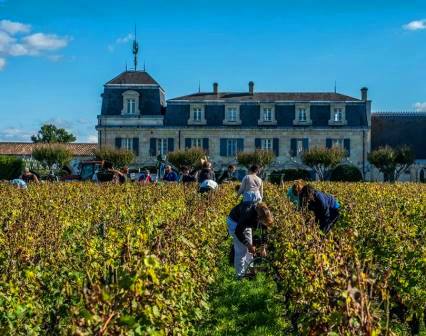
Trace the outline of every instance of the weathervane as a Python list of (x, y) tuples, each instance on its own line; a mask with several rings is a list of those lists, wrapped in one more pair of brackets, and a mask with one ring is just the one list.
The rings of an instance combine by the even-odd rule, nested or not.
[(135, 72), (137, 70), (138, 56), (139, 49), (139, 45), (136, 38), (136, 24), (135, 26), (135, 32), (133, 44), (134, 63), (134, 68)]

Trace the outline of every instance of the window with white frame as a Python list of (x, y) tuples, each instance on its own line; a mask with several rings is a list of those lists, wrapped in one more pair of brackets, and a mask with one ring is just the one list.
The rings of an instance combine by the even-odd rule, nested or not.
[(131, 138), (122, 138), (121, 141), (121, 148), (124, 149), (129, 150), (133, 150), (133, 139)]
[(261, 139), (261, 149), (264, 150), (272, 150), (273, 148), (273, 139)]
[(166, 138), (160, 138), (158, 139), (157, 140), (157, 155), (161, 155), (162, 156), (167, 154), (168, 152), (168, 139)]
[(227, 150), (226, 152), (228, 157), (233, 157), (237, 155), (237, 139), (227, 139)]
[(201, 138), (191, 138), (191, 148), (198, 147), (198, 148), (202, 148), (203, 144), (203, 139)]
[(331, 142), (332, 148), (339, 148), (344, 149), (344, 139), (332, 139)]
[(227, 107), (226, 114), (226, 120), (230, 122), (236, 122), (237, 120), (237, 108), (235, 107)]
[(296, 156), (300, 156), (303, 152), (304, 150), (304, 146), (303, 139), (297, 139), (296, 144)]
[(334, 122), (342, 122), (343, 120), (343, 109), (341, 108), (334, 108), (334, 115), (333, 113), (334, 119), (333, 117)]
[(263, 110), (263, 121), (266, 122), (271, 122), (273, 119), (273, 111), (271, 107), (264, 107)]
[(193, 120), (199, 122), (202, 120), (202, 111), (201, 107), (194, 107), (193, 110)]
[(126, 114), (131, 115), (139, 114), (139, 93), (135, 91), (131, 90), (127, 90), (129, 91), (126, 91), (122, 94), (123, 98), (123, 103), (122, 114)]
[(301, 122), (306, 122), (307, 120), (307, 112), (305, 107), (299, 107), (301, 108), (297, 108), (297, 113), (298, 121)]

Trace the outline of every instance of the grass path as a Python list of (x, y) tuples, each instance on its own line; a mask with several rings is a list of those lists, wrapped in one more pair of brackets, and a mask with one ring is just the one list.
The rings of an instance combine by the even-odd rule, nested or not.
[(290, 323), (285, 318), (284, 306), (282, 303), (282, 297), (278, 294), (275, 283), (271, 278), (264, 274), (258, 274), (255, 279), (251, 279), (237, 280), (233, 268), (229, 266), (225, 254), (220, 269), (220, 274), (217, 283), (213, 284), (210, 295), (211, 299), (211, 305), (210, 318), (206, 323), (202, 325), (197, 333), (199, 335), (255, 335), (270, 336), (275, 335), (290, 334), (289, 329)]

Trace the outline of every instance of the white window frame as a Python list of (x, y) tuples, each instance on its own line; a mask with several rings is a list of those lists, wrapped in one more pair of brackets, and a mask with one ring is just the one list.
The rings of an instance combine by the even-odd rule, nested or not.
[[(140, 114), (139, 107), (139, 100), (140, 94), (137, 92), (132, 90), (128, 90), (122, 93), (123, 99), (123, 105), (121, 113), (123, 115), (135, 115)], [(129, 101), (133, 101), (134, 99), (134, 111), (129, 111), (129, 105), (130, 107)]]
[(331, 141), (331, 146), (332, 148), (336, 148), (345, 149), (344, 146), (344, 139), (342, 138), (332, 138)]
[[(236, 104), (229, 104), (225, 105), (225, 119), (223, 120), (223, 124), (226, 125), (241, 125), (240, 114), (240, 105)], [(230, 118), (230, 110), (235, 111), (235, 118)]]
[(226, 146), (226, 151), (227, 157), (234, 157), (237, 155), (238, 149), (238, 140), (236, 139), (227, 139)]
[(304, 150), (304, 140), (302, 139), (297, 139), (296, 142), (296, 157), (300, 157)]
[(203, 139), (201, 138), (191, 138), (191, 148), (203, 148)]
[[(346, 108), (345, 104), (331, 104), (330, 107), (330, 114), (329, 125), (336, 126), (343, 125), (347, 125), (346, 114)], [(341, 113), (341, 120), (336, 120), (336, 115), (337, 113)]]
[(158, 138), (157, 140), (156, 147), (157, 155), (161, 155), (162, 156), (167, 155), (168, 151), (168, 138)]
[[(312, 121), (310, 115), (310, 104), (308, 103), (303, 103), (298, 104), (295, 104), (295, 116), (293, 121), (293, 125), (312, 125)], [(300, 118), (302, 112), (300, 111), (304, 111), (303, 113), (304, 118)]]
[(205, 106), (201, 104), (191, 104), (190, 107), (190, 115), (188, 121), (188, 125), (206, 125), (205, 112)]
[(133, 138), (122, 138), (121, 141), (121, 148), (124, 149), (132, 151), (133, 149)]
[[(261, 104), (260, 107), (260, 117), (258, 121), (259, 126), (260, 125), (276, 125), (277, 123), (276, 117), (275, 114), (275, 105), (273, 104)], [(267, 116), (267, 118), (264, 117)]]
[(261, 141), (261, 149), (263, 150), (272, 151), (273, 149), (273, 139), (271, 138), (262, 138)]

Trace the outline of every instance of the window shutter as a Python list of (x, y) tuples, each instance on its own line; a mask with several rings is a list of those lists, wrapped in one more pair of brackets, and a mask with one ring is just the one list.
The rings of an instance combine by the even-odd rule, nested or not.
[(326, 141), (326, 148), (332, 148), (332, 139), (331, 138), (327, 138)]
[(203, 149), (206, 151), (208, 151), (209, 147), (209, 139), (207, 138), (203, 138), (202, 143)]
[(136, 156), (139, 156), (139, 138), (135, 137), (134, 139), (133, 137), (133, 150)]
[(191, 138), (185, 138), (185, 149), (187, 149), (191, 148)]
[(344, 148), (346, 152), (346, 156), (349, 157), (350, 155), (350, 140), (351, 139), (347, 138), (345, 139), (344, 140)]
[(150, 156), (156, 156), (156, 155), (157, 149), (156, 151), (157, 139), (155, 138), (150, 138)]
[(255, 138), (255, 149), (261, 149), (261, 139), (259, 138)]
[(117, 137), (116, 139), (115, 137), (115, 147), (118, 149), (122, 148), (121, 147), (122, 138), (121, 137)]
[(279, 138), (273, 138), (273, 151), (276, 157), (280, 156), (279, 155)]
[(174, 138), (168, 138), (168, 152), (173, 152), (174, 150)]
[(225, 156), (223, 157), (227, 156), (227, 139), (220, 139), (220, 156)]
[(303, 141), (303, 150), (305, 151), (309, 150), (309, 140), (308, 138), (304, 138)]
[(292, 138), (291, 140), (291, 144), (290, 155), (291, 157), (295, 157), (297, 153), (297, 139)]
[(240, 139), (242, 138), (238, 139), (237, 140), (237, 153), (245, 151), (244, 150), (244, 139)]

